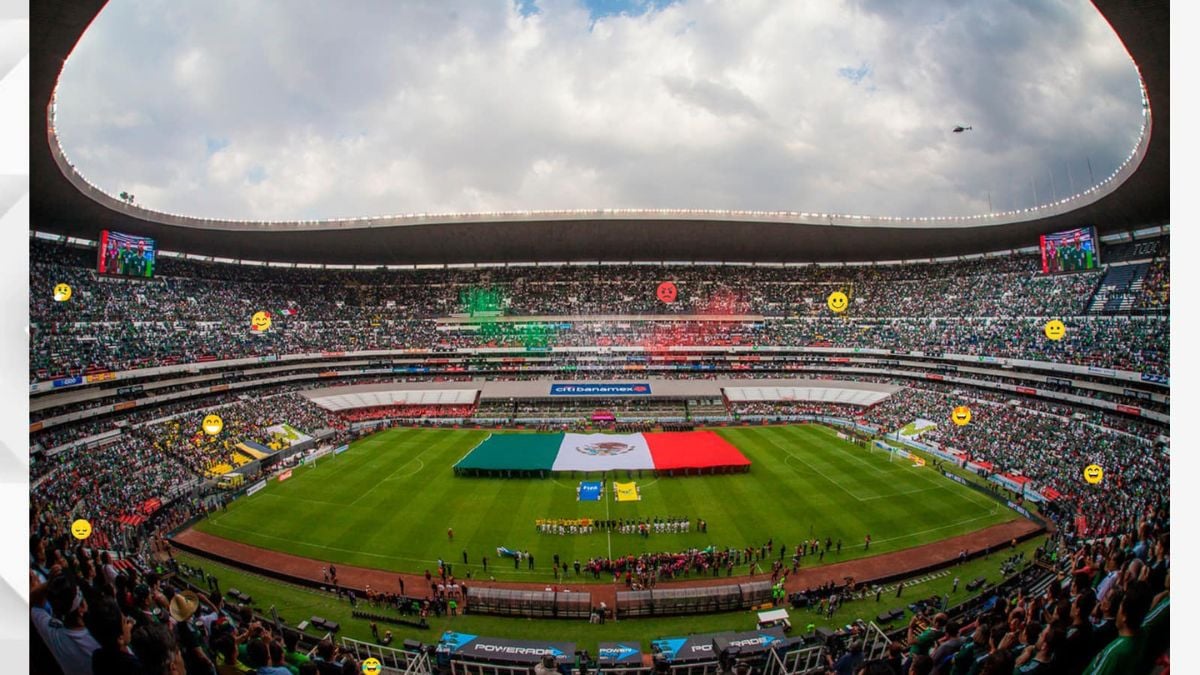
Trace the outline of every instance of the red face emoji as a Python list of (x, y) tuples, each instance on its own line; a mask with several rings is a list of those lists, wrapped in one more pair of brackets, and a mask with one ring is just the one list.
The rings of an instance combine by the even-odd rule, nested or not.
[(677, 297), (677, 289), (673, 282), (668, 281), (666, 282), (662, 282), (658, 287), (656, 293), (657, 298), (661, 301), (668, 304), (673, 303)]

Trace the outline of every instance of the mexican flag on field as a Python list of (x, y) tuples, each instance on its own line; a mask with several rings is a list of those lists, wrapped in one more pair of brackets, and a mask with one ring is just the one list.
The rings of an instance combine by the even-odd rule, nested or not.
[(489, 437), (455, 465), (455, 470), (497, 471), (502, 470), (566, 472), (571, 471), (598, 472), (622, 470), (666, 470), (717, 467), (747, 467), (751, 464), (740, 451), (714, 432), (706, 431), (625, 434), (497, 434)]

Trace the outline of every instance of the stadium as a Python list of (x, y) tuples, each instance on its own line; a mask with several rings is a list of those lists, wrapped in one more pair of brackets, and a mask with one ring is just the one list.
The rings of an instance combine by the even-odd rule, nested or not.
[(1125, 159), (1069, 196), (1003, 210), (965, 216), (866, 216), (780, 210), (614, 208), (480, 211), (335, 219), (245, 220), (166, 213), (101, 187), (77, 167), (57, 127), (60, 78), (106, 0), (56, 1), (31, 5), (29, 316), (31, 673), (452, 673), (466, 675), (629, 673), (1169, 673), (1170, 372), (1169, 3), (1092, 1), (1136, 68), (1142, 95), (1141, 127)]

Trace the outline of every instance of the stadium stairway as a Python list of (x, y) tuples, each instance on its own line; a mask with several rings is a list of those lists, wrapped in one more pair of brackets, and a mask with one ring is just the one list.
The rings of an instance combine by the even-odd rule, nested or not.
[(1142, 286), (1150, 265), (1146, 263), (1125, 265), (1114, 265), (1110, 267), (1093, 295), (1089, 308), (1089, 315), (1128, 313), (1133, 305), (1134, 300), (1142, 291)]

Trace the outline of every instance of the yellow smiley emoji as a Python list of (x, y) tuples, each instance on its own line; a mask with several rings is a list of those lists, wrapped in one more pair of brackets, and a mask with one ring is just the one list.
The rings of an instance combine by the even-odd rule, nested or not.
[(64, 302), (70, 300), (72, 293), (71, 287), (65, 283), (58, 283), (53, 290), (53, 297), (56, 302)]
[(209, 414), (203, 419), (202, 426), (205, 433), (211, 436), (214, 436), (220, 433), (223, 428), (223, 421), (217, 414)]
[(78, 519), (73, 522), (71, 526), (71, 532), (74, 537), (79, 540), (85, 540), (90, 536), (92, 529), (90, 522), (84, 519)]
[(848, 297), (843, 293), (839, 291), (835, 291), (828, 296), (827, 300), (827, 304), (830, 310), (836, 313), (843, 313), (848, 307)]
[(1103, 469), (1099, 465), (1091, 464), (1085, 468), (1083, 473), (1085, 481), (1092, 485), (1099, 484), (1103, 479)]
[(971, 412), (969, 408), (965, 406), (957, 406), (953, 411), (951, 418), (954, 423), (959, 426), (965, 426), (971, 421)]
[(1044, 332), (1047, 338), (1053, 341), (1059, 341), (1065, 336), (1066, 328), (1062, 321), (1057, 320), (1053, 320), (1046, 323), (1044, 327)]
[(252, 317), (251, 324), (251, 328), (253, 331), (264, 332), (270, 329), (271, 325), (271, 317), (269, 313), (265, 311), (257, 311)]
[(364, 660), (362, 664), (362, 672), (366, 675), (379, 675), (382, 671), (381, 663), (378, 659), (371, 657)]

